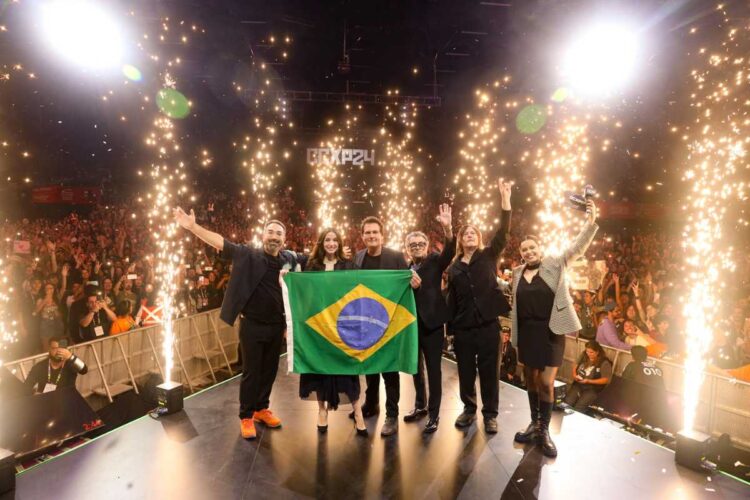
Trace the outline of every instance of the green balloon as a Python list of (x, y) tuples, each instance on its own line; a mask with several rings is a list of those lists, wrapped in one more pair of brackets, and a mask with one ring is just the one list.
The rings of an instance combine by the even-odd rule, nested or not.
[(547, 117), (546, 109), (542, 106), (535, 104), (530, 104), (523, 108), (518, 114), (516, 118), (516, 126), (519, 131), (525, 134), (532, 134), (537, 132), (545, 125)]
[(177, 90), (170, 88), (163, 88), (157, 93), (156, 102), (160, 111), (171, 118), (180, 119), (186, 117), (190, 111), (190, 106), (186, 97)]

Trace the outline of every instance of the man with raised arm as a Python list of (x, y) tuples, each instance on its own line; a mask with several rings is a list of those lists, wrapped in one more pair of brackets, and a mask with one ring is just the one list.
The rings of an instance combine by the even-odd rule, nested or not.
[(232, 260), (232, 270), (227, 290), (222, 303), (220, 318), (231, 326), (240, 316), (240, 341), (243, 369), (240, 387), (240, 402), (241, 436), (246, 439), (254, 439), (256, 435), (255, 422), (263, 423), (267, 428), (279, 428), (282, 421), (269, 410), (271, 388), (277, 374), (280, 353), (286, 326), (280, 279), (286, 272), (296, 267), (295, 255), (283, 249), (286, 231), (284, 224), (277, 220), (270, 220), (265, 223), (262, 238), (262, 248), (254, 248), (226, 240), (220, 235), (196, 224), (193, 209), (188, 216), (179, 206), (174, 211), (174, 218), (177, 223), (211, 246), (221, 251), (225, 257)]

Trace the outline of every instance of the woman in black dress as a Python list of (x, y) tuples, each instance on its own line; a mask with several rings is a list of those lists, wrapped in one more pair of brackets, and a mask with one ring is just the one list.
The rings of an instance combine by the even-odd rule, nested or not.
[[(325, 433), (328, 427), (327, 423), (328, 411), (337, 409), (342, 397), (353, 405), (356, 434), (366, 436), (368, 432), (365, 425), (360, 402), (360, 382), (358, 376), (351, 375), (301, 374), (299, 391), (301, 399), (310, 399), (314, 396), (318, 402), (319, 410), (317, 427), (321, 434)], [(355, 269), (354, 263), (344, 257), (344, 248), (341, 236), (338, 231), (332, 228), (326, 228), (321, 233), (309, 259), (305, 267), (305, 271), (327, 271), (350, 270)]]
[(585, 253), (596, 232), (596, 207), (590, 199), (587, 203), (587, 220), (581, 232), (573, 243), (558, 256), (544, 256), (540, 240), (534, 236), (525, 236), (520, 245), (520, 252), (524, 263), (513, 270), (513, 285), (514, 307), (512, 314), (514, 344), (518, 346), (519, 363), (523, 364), (532, 420), (526, 430), (515, 433), (515, 442), (525, 443), (537, 440), (546, 456), (552, 457), (557, 456), (557, 449), (549, 435), (549, 426), (554, 399), (554, 382), (559, 368), (562, 364), (565, 345), (565, 335), (581, 330), (581, 324), (575, 312), (566, 277), (566, 267)]

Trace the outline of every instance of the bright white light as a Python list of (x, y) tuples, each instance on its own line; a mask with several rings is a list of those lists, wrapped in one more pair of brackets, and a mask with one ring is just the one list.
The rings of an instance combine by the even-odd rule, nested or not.
[(101, 69), (121, 66), (122, 46), (120, 29), (114, 19), (92, 1), (82, 0), (52, 0), (42, 6), (42, 29), (51, 46), (62, 55), (77, 64), (88, 68)]
[(564, 55), (562, 68), (568, 85), (577, 93), (587, 96), (601, 97), (613, 94), (622, 88), (628, 81), (632, 75), (636, 66), (638, 51), (638, 40), (635, 31), (624, 26), (612, 24), (597, 24), (578, 34)]

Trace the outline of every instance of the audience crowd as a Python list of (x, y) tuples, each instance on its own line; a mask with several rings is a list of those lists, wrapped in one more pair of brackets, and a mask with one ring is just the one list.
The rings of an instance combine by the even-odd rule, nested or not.
[[(0, 242), (5, 242), (6, 272), (11, 290), (8, 307), (17, 323), (18, 339), (2, 357), (8, 360), (48, 351), (50, 339), (66, 338), (77, 343), (159, 322), (162, 308), (157, 297), (153, 257), (155, 250), (145, 204), (129, 199), (121, 204), (95, 207), (84, 216), (73, 212), (58, 220), (46, 219), (7, 221), (0, 226)], [(649, 356), (680, 360), (685, 349), (681, 296), (685, 296), (686, 283), (681, 273), (682, 251), (679, 235), (648, 231), (621, 230), (601, 234), (587, 254), (588, 261), (605, 261), (607, 270), (600, 286), (572, 291), (583, 328), (577, 335), (587, 340), (596, 340), (600, 345), (629, 350), (636, 346), (645, 348)], [(727, 278), (722, 291), (724, 309), (716, 326), (710, 353), (711, 364), (718, 370), (733, 370), (750, 364), (749, 262), (742, 262)], [(181, 314), (192, 314), (221, 306), (230, 270), (220, 253), (194, 239), (187, 242), (178, 301)], [(232, 197), (224, 193), (211, 194), (208, 202), (195, 207), (198, 222), (234, 241), (253, 241), (252, 230), (260, 216), (244, 197)], [(276, 216), (288, 226), (287, 248), (299, 252), (308, 251), (316, 236), (312, 217), (296, 205), (290, 191), (282, 191), (276, 199)], [(499, 285), (510, 282), (509, 269), (521, 263), (517, 247), (523, 235), (532, 233), (530, 215), (518, 209), (513, 216), (512, 237), (498, 268)], [(433, 219), (434, 207), (426, 206), (417, 216), (420, 225), (440, 248), (441, 230)], [(362, 244), (354, 226), (346, 237), (354, 249)]]

